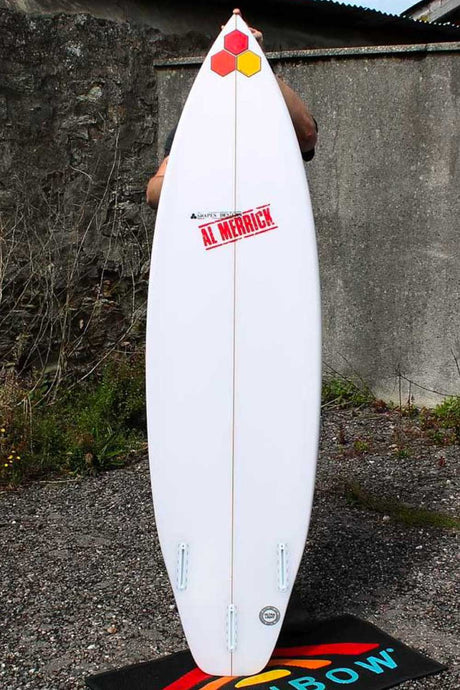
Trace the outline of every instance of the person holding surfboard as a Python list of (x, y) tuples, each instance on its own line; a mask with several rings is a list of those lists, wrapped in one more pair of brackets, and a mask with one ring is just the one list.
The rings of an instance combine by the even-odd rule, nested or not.
[[(277, 81), (290, 114), (301, 152), (304, 161), (311, 161), (314, 155), (318, 129), (316, 121), (296, 92), (277, 76)], [(146, 201), (153, 208), (157, 209), (159, 201), (165, 173), (168, 163), (169, 155), (175, 132), (175, 127), (168, 135), (165, 146), (165, 156), (156, 173), (148, 182), (146, 193)], [(250, 27), (250, 31), (261, 46), (263, 46), (263, 35), (260, 30)], [(242, 17), (240, 9), (234, 8), (233, 14)]]

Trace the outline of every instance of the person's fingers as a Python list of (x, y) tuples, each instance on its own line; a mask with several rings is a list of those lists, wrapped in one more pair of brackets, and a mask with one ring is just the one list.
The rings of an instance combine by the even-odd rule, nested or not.
[[(251, 32), (256, 40), (262, 45), (263, 41), (263, 35), (261, 31), (257, 29), (250, 27), (249, 27)], [(239, 15), (242, 19), (242, 14), (240, 8), (236, 8), (232, 10), (234, 15)], [(221, 25), (221, 31), (224, 27), (224, 25)]]
[(259, 42), (260, 45), (262, 45), (263, 41), (263, 36), (262, 32), (257, 29), (251, 28), (250, 26), (250, 30), (255, 39)]

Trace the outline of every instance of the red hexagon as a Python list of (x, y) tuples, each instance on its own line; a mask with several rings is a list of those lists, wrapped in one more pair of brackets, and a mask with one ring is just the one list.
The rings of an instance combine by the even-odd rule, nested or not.
[(237, 55), (247, 50), (248, 48), (248, 36), (237, 29), (227, 34), (224, 38), (224, 45), (227, 50), (235, 55)]
[(211, 69), (217, 73), (221, 76), (225, 76), (235, 70), (236, 64), (236, 57), (228, 52), (223, 50), (211, 56)]

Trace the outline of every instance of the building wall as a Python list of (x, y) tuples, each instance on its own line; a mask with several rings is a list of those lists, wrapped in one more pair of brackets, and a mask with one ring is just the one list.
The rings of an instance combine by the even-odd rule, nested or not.
[[(412, 396), (417, 404), (437, 404), (441, 394), (460, 394), (460, 270), (459, 251), (460, 219), (459, 187), (459, 45), (455, 50), (434, 52), (386, 51), (341, 51), (319, 52), (272, 60), (273, 67), (308, 103), (319, 123), (319, 143), (314, 161), (307, 166), (318, 236), (321, 276), (325, 373), (351, 375), (366, 382), (377, 396), (397, 402)], [(161, 67), (158, 72), (159, 106), (159, 147), (179, 114), (195, 72), (193, 66)]]

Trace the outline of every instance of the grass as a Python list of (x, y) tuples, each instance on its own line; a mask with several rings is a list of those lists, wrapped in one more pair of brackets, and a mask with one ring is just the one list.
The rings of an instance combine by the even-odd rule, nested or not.
[(322, 392), (322, 407), (338, 407), (342, 408), (355, 407), (371, 404), (374, 399), (372, 392), (363, 384), (359, 385), (350, 379), (344, 377), (328, 378), (323, 381)]
[(413, 527), (433, 527), (447, 529), (458, 529), (460, 526), (460, 519), (441, 512), (411, 506), (392, 498), (386, 498), (374, 495), (368, 492), (356, 483), (347, 483), (345, 486), (345, 497), (350, 504), (364, 508), (381, 514), (390, 516), (394, 521)]
[[(21, 379), (11, 372), (0, 373), (0, 484), (13, 487), (28, 480), (58, 475), (65, 476), (78, 476), (100, 472), (126, 464), (132, 455), (146, 445), (146, 423), (144, 377), (144, 353), (115, 355), (98, 374), (80, 384), (75, 383), (52, 399), (46, 380), (41, 376), (39, 385), (32, 379)], [(460, 396), (448, 398), (433, 410), (422, 410), (417, 418), (417, 428), (430, 442), (445, 445), (460, 442)], [(382, 401), (376, 400), (369, 389), (363, 384), (358, 385), (349, 378), (339, 377), (326, 379), (323, 384), (322, 397), (323, 407), (356, 408), (369, 404), (376, 412), (385, 412), (390, 408)], [(441, 514), (415, 509), (363, 494), (362, 489), (348, 489), (348, 497), (381, 512), (394, 513), (395, 519), (415, 524), (432, 524)], [(352, 442), (349, 453), (359, 455), (370, 451), (372, 444), (370, 440), (359, 437)], [(397, 444), (396, 457), (405, 458), (411, 453), (400, 438)], [(341, 428), (338, 441), (343, 445), (347, 444), (345, 430)], [(454, 519), (445, 516), (447, 522)]]
[(360, 438), (356, 438), (353, 443), (353, 447), (354, 451), (358, 454), (363, 454), (369, 451), (370, 447), (370, 446), (369, 442), (363, 439)]
[(460, 396), (452, 396), (447, 398), (440, 404), (432, 410), (423, 409), (420, 414), (421, 422), (421, 428), (432, 442), (438, 445), (449, 445), (460, 444)]
[(104, 368), (100, 374), (81, 384), (60, 393), (53, 401), (49, 401), (46, 392), (46, 383), (39, 388), (25, 385), (10, 375), (5, 377), (0, 396), (0, 483), (7, 486), (15, 486), (27, 480), (53, 475), (76, 476), (95, 473), (124, 465), (132, 453), (145, 445), (146, 429), (143, 355), (114, 357)]

